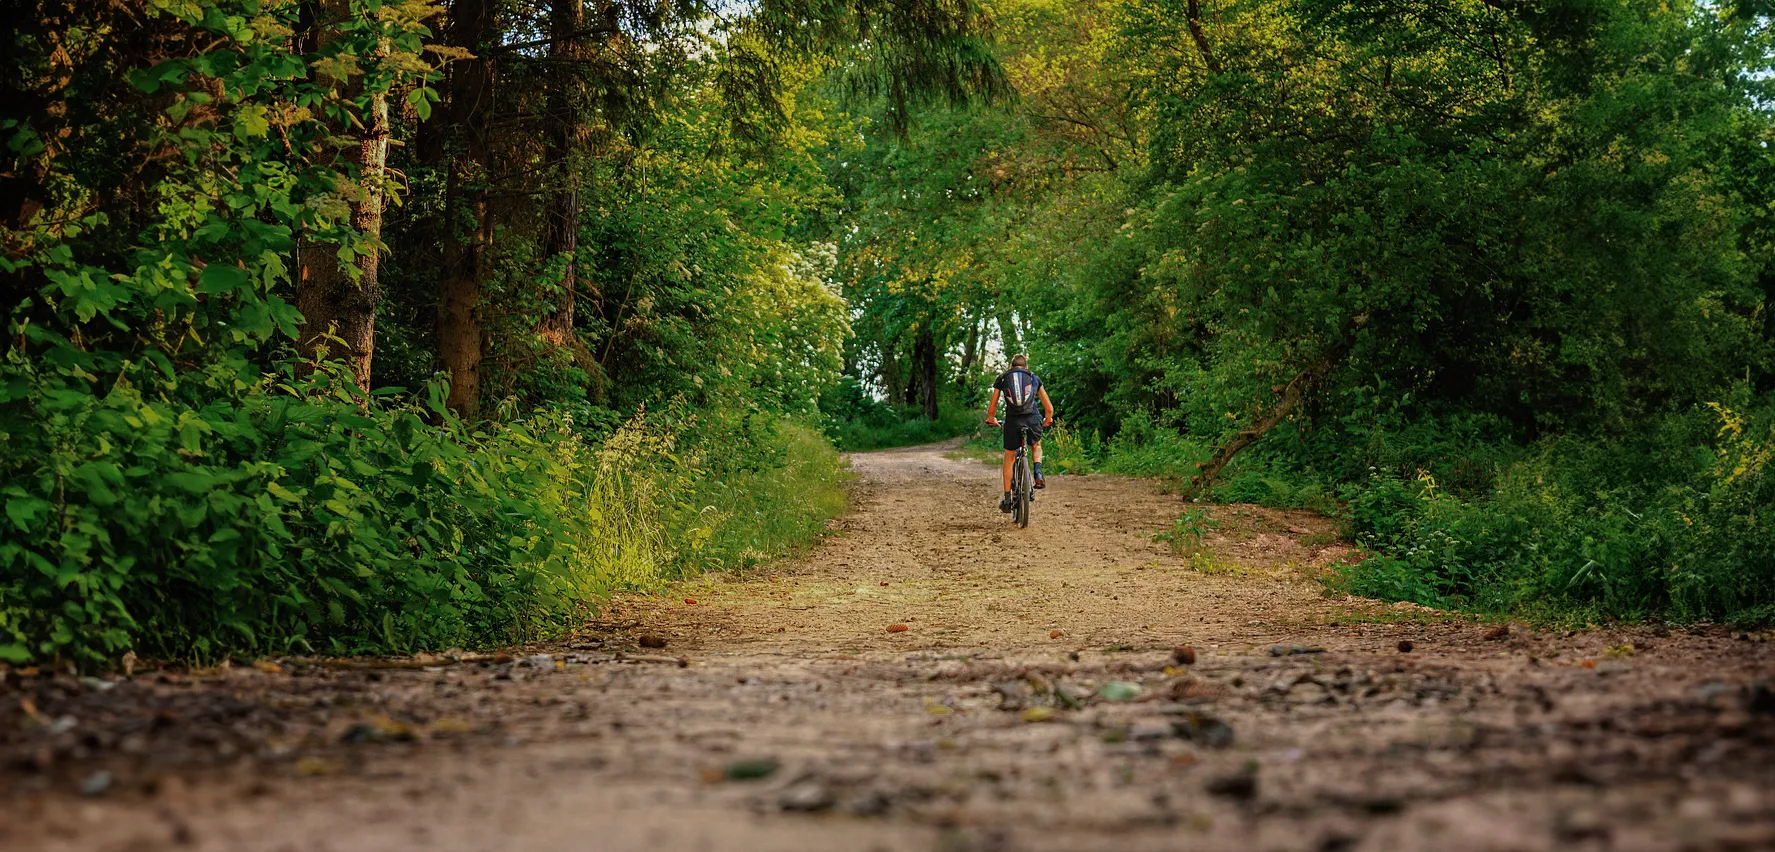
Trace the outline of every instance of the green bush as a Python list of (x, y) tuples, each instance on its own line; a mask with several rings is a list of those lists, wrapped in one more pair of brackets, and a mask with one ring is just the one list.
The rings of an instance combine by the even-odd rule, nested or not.
[[(323, 370), (312, 381), (267, 383), (202, 403), (150, 398), (121, 383), (108, 394), (15, 394), (9, 406), (0, 472), (8, 532), (0, 557), (0, 654), (11, 660), (71, 658), (87, 662), (113, 659), (124, 651), (209, 658), (232, 652), (399, 650), (504, 640), (554, 622), (593, 591), (570, 548), (556, 547), (569, 531), (551, 509), (562, 482), (545, 423), (520, 424), (495, 436), (470, 433), (438, 412), (411, 403), (360, 407), (345, 376)], [(11, 375), (15, 391), (33, 375), (20, 361)]]
[(1122, 420), (1120, 429), (1107, 443), (1102, 469), (1107, 472), (1128, 475), (1161, 477), (1176, 480), (1186, 480), (1197, 472), (1196, 465), (1209, 459), (1211, 450), (1171, 428), (1158, 425), (1144, 411), (1135, 411)]
[[(29, 412), (43, 428), (7, 431), (0, 469), (7, 535), (0, 547), (0, 658), (105, 664), (129, 650), (156, 657), (215, 659), (231, 655), (396, 652), (529, 641), (573, 624), (614, 589), (652, 589), (669, 576), (754, 564), (811, 540), (844, 503), (843, 478), (830, 445), (811, 427), (756, 413), (721, 423), (638, 416), (594, 446), (579, 439), (569, 418), (545, 413), (489, 431), (472, 431), (446, 413), (436, 386), (425, 401), (393, 398), (365, 407), (345, 374), (324, 366), (311, 380), (271, 382), (201, 406), (182, 406), (120, 388), (106, 396), (47, 397)], [(17, 428), (22, 400), (14, 399), (6, 422)]]
[(1493, 495), (1465, 498), (1443, 491), (1427, 473), (1411, 484), (1378, 477), (1356, 492), (1349, 506), (1355, 531), (1376, 556), (1345, 571), (1341, 583), (1352, 592), (1382, 598), (1495, 611), (1536, 610), (1641, 619), (1654, 616), (1685, 620), (1716, 618), (1767, 619), (1775, 600), (1775, 488), (1769, 462), (1775, 454), (1775, 410), (1746, 414), (1715, 404), (1716, 435), (1706, 436), (1700, 414), (1668, 418), (1660, 430), (1639, 440), (1606, 444), (1557, 439), (1504, 472)]

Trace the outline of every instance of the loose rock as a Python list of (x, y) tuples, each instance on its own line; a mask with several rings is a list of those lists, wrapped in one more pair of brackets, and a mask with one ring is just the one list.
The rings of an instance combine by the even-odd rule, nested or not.
[(1257, 790), (1257, 779), (1254, 771), (1248, 769), (1239, 772), (1213, 777), (1205, 783), (1204, 788), (1209, 794), (1241, 800), (1249, 800), (1255, 797)]
[(1196, 650), (1190, 645), (1185, 644), (1176, 646), (1173, 651), (1172, 656), (1173, 661), (1177, 664), (1187, 666), (1196, 664)]
[(93, 773), (83, 780), (79, 789), (81, 794), (87, 796), (98, 796), (109, 790), (113, 782), (113, 776), (107, 771), (101, 770)]
[(1234, 743), (1235, 735), (1231, 726), (1218, 718), (1198, 712), (1188, 712), (1172, 720), (1173, 731), (1177, 736), (1191, 740), (1209, 748), (1222, 749), (1230, 747)]
[(831, 808), (835, 802), (834, 794), (823, 784), (817, 780), (809, 779), (794, 784), (784, 790), (778, 800), (782, 810), (793, 812), (816, 812)]
[(1325, 649), (1321, 647), (1308, 646), (1295, 644), (1285, 645), (1278, 644), (1268, 647), (1268, 655), (1274, 657), (1282, 657), (1296, 655), (1316, 654), (1325, 653)]

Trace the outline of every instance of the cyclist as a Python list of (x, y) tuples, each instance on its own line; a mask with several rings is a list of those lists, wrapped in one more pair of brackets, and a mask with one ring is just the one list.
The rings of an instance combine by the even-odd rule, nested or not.
[[(1010, 513), (1013, 509), (1011, 486), (1013, 468), (1023, 429), (1028, 428), (1035, 489), (1046, 488), (1042, 470), (1042, 429), (1053, 424), (1053, 406), (1039, 378), (1028, 370), (1028, 357), (1019, 353), (1011, 358), (1010, 368), (996, 379), (990, 395), (986, 421), (987, 425), (1000, 426), (996, 414), (1002, 394), (1006, 405), (1006, 418), (1003, 424), (1003, 445), (1002, 482), (1004, 490), (1000, 505), (1001, 512)], [(1038, 416), (1036, 406), (1038, 399), (1043, 413)]]

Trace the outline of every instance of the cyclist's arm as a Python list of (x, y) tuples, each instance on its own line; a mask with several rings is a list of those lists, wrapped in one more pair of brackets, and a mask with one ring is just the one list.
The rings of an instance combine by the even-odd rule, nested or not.
[(996, 411), (998, 404), (1000, 392), (998, 388), (993, 388), (990, 393), (988, 409), (986, 419), (989, 423), (996, 420)]
[(1051, 424), (1054, 418), (1054, 408), (1044, 387), (1038, 390), (1040, 400), (1043, 406), (1047, 423)]

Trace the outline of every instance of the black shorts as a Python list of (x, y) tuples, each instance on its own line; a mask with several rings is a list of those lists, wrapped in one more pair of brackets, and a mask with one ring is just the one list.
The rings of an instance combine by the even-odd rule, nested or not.
[(1010, 415), (1005, 418), (1003, 430), (1003, 446), (1006, 451), (1014, 451), (1019, 449), (1024, 427), (1028, 429), (1028, 441), (1032, 445), (1042, 439), (1042, 426), (1043, 416), (1039, 414), (1029, 415)]

